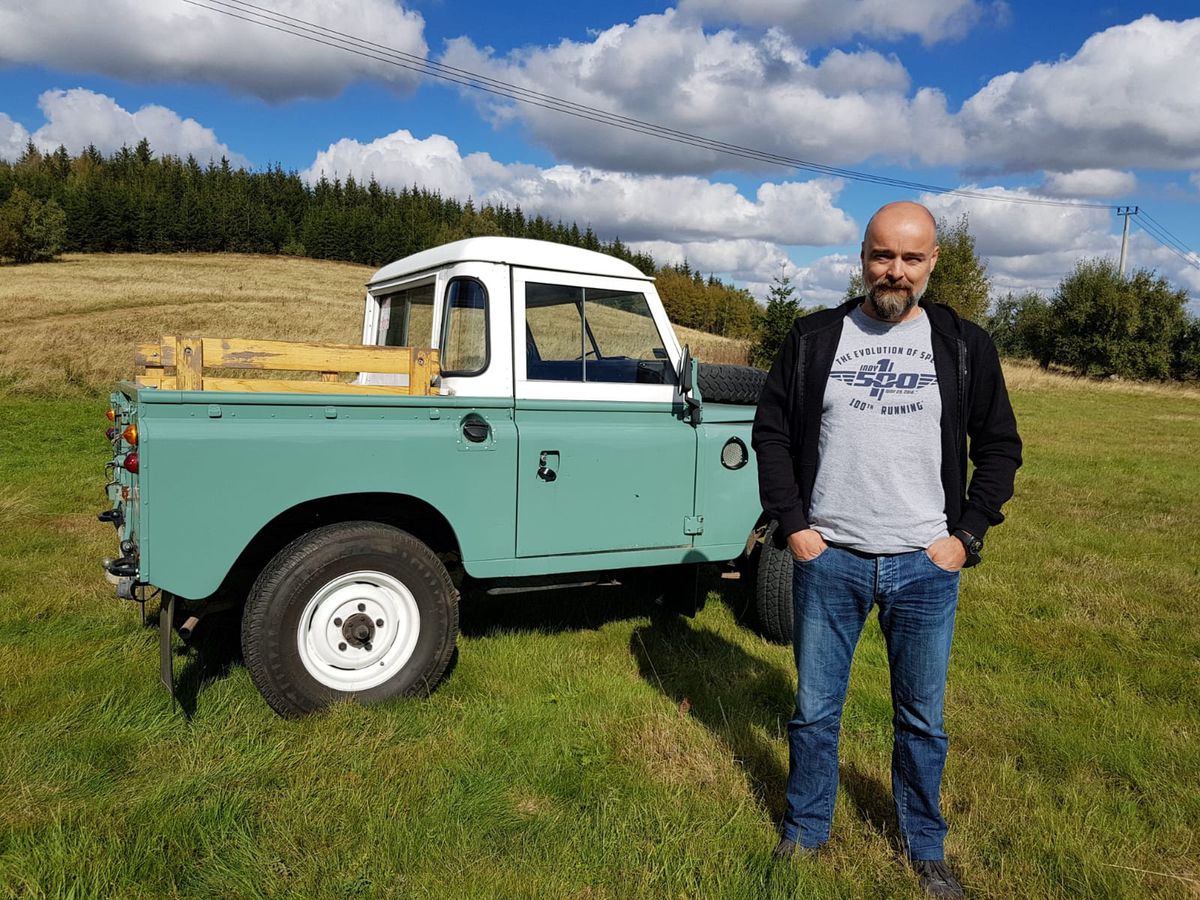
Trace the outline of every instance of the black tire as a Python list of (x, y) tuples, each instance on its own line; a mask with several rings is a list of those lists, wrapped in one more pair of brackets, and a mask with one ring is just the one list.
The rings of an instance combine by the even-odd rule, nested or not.
[[(443, 678), (455, 648), (458, 625), (458, 596), (448, 572), (434, 553), (414, 535), (380, 523), (359, 521), (333, 524), (305, 534), (280, 551), (262, 571), (251, 590), (242, 618), (242, 644), (245, 663), (254, 683), (271, 708), (283, 716), (303, 716), (344, 698), (370, 704), (398, 697), (429, 695)], [(307, 621), (302, 641), (301, 620)]]
[(759, 633), (770, 642), (778, 644), (790, 644), (793, 636), (793, 594), (792, 589), (794, 566), (793, 556), (787, 548), (780, 549), (775, 546), (774, 538), (777, 522), (771, 522), (760, 549), (755, 580), (755, 593), (757, 620)]
[(700, 363), (698, 367), (697, 380), (703, 401), (708, 402), (744, 405), (756, 405), (765, 382), (767, 373), (754, 367), (737, 365)]

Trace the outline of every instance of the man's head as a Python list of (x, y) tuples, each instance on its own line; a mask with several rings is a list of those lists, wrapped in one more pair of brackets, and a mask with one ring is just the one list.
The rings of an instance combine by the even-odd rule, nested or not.
[(902, 201), (885, 205), (876, 212), (867, 225), (861, 252), (863, 281), (867, 294), (867, 312), (884, 321), (900, 321), (907, 316), (924, 293), (938, 256), (936, 222), (928, 209), (918, 203)]

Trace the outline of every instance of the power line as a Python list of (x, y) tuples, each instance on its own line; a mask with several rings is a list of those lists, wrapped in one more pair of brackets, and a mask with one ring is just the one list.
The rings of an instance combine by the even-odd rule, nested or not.
[(941, 195), (950, 195), (986, 201), (1082, 209), (1116, 210), (1114, 205), (988, 193), (929, 184), (827, 165), (717, 140), (615, 113), (529, 89), (475, 72), (448, 65), (268, 9), (243, 0), (181, 0), (193, 6), (430, 77), (599, 124), (712, 152), (848, 180)]
[(1200, 257), (1179, 241), (1172, 234), (1142, 211), (1134, 215), (1143, 231), (1191, 267), (1200, 270)]

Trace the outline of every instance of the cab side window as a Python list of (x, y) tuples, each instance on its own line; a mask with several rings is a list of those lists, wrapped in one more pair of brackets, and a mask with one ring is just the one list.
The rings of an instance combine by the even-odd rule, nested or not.
[(526, 286), (527, 378), (537, 380), (625, 383), (674, 384), (675, 373), (643, 293), (622, 290), (578, 287), (528, 282)]
[(443, 376), (469, 376), (481, 374), (487, 367), (489, 359), (488, 326), (488, 299), (485, 287), (474, 278), (454, 278), (447, 287), (440, 353), (440, 365)]

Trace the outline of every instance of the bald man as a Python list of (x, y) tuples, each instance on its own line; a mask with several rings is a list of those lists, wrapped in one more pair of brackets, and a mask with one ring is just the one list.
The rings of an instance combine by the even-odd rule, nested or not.
[[(860, 252), (865, 296), (797, 320), (770, 372), (759, 402), (753, 432), (763, 509), (776, 521), (775, 540), (793, 554), (794, 651), (799, 676), (795, 713), (788, 726), (790, 758), (786, 808), (776, 859), (812, 854), (829, 839), (838, 777), (838, 739), (852, 656), (869, 611), (876, 605), (889, 659), (893, 713), (892, 788), (905, 850), (928, 895), (962, 897), (962, 887), (944, 861), (943, 845), (947, 827), (940, 810), (940, 787), (947, 749), (943, 703), (961, 569), (979, 563), (986, 529), (1000, 522), (1021, 460), (1021, 445), (994, 344), (980, 327), (959, 317), (949, 306), (921, 300), (938, 259), (935, 218), (920, 204), (899, 201), (880, 208), (868, 224)], [(975, 467), (968, 487), (968, 457)]]

